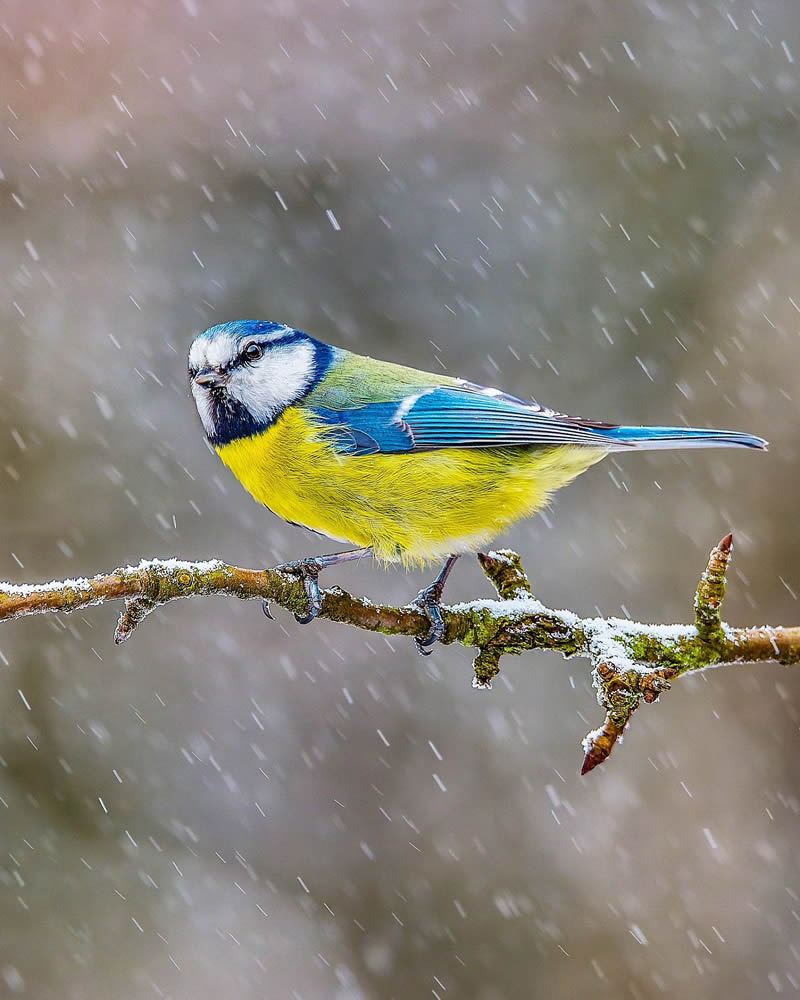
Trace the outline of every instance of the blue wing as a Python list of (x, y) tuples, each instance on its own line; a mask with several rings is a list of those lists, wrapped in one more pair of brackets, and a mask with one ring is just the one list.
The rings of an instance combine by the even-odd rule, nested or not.
[(610, 450), (727, 447), (767, 448), (767, 442), (756, 436), (741, 432), (700, 428), (623, 426), (568, 416), (495, 390), (464, 382), (457, 385), (426, 387), (390, 402), (374, 402), (340, 409), (322, 406), (311, 408), (315, 417), (327, 425), (335, 448), (342, 454), (361, 455), (435, 450), (449, 448), (495, 448), (537, 446), (582, 445)]
[(456, 386), (427, 387), (398, 401), (372, 403), (341, 410), (316, 406), (313, 414), (331, 427), (331, 436), (337, 449), (342, 453), (358, 455), (433, 450), (447, 448), (484, 448), (544, 445), (581, 444), (608, 448), (610, 443), (603, 433), (615, 426), (567, 416), (503, 393), (468, 383)]

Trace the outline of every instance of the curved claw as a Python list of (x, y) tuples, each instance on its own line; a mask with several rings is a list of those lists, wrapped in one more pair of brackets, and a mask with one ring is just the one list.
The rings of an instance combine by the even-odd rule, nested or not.
[(262, 599), (262, 610), (264, 615), (270, 620), (274, 621), (275, 619), (271, 612), (269, 602), (267, 599)]
[(433, 651), (433, 646), (439, 640), (430, 634), (423, 640), (415, 637), (414, 641), (418, 653), (423, 656), (430, 656)]
[(421, 591), (413, 604), (421, 610), (429, 620), (431, 627), (426, 637), (422, 639), (415, 637), (414, 641), (418, 652), (425, 657), (433, 652), (433, 646), (443, 638), (445, 630), (445, 626), (440, 604), (440, 589), (434, 585)]

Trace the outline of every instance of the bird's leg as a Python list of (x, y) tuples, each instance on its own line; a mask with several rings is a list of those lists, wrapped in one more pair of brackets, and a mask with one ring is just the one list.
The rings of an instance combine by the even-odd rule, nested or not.
[(433, 645), (440, 641), (444, 633), (444, 622), (441, 612), (441, 597), (448, 577), (459, 555), (455, 554), (449, 556), (444, 566), (434, 581), (426, 588), (421, 591), (413, 603), (417, 607), (424, 613), (431, 623), (430, 631), (424, 639), (414, 638), (419, 653), (423, 655), (430, 655)]
[[(322, 597), (318, 581), (319, 573), (325, 568), (373, 555), (371, 547), (365, 547), (343, 552), (305, 558), (280, 564), (275, 569), (300, 576), (309, 602), (309, 610), (306, 616), (294, 615), (299, 624), (308, 624), (319, 615), (322, 605)], [(268, 618), (272, 618), (269, 608), (269, 602), (264, 600), (261, 607)]]

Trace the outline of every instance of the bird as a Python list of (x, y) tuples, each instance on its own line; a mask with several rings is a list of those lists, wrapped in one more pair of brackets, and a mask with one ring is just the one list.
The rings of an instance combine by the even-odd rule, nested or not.
[(190, 387), (208, 442), (246, 490), (259, 502), (287, 521), (357, 548), (295, 560), (277, 567), (302, 578), (308, 602), (308, 614), (295, 616), (304, 625), (319, 615), (323, 603), (318, 581), (320, 570), (371, 555), (382, 563), (401, 563), (408, 568), (444, 561), (442, 570), (414, 601), (430, 622), (428, 635), (415, 641), (420, 652), (427, 655), (444, 634), (441, 600), (445, 583), (459, 555), (478, 552), (513, 523), (544, 507), (553, 493), (610, 453), (654, 449), (733, 447), (767, 449), (766, 440), (744, 432), (689, 427), (625, 426), (570, 416), (475, 382), (374, 359), (323, 342), (294, 327), (270, 321), (241, 320), (215, 325), (194, 337), (187, 357)]

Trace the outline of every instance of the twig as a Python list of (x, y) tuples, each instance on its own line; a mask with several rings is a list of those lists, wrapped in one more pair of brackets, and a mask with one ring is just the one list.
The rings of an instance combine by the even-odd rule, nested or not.
[(702, 575), (695, 596), (695, 622), (698, 634), (703, 640), (710, 642), (722, 636), (722, 626), (720, 612), (726, 589), (726, 573), (733, 551), (733, 536), (729, 532), (711, 552), (706, 570)]
[[(495, 587), (499, 599), (480, 600), (444, 608), (445, 642), (476, 647), (473, 686), (489, 689), (503, 655), (538, 649), (558, 650), (566, 657), (582, 655), (591, 659), (598, 700), (607, 713), (604, 724), (585, 738), (582, 774), (606, 760), (642, 700), (650, 704), (680, 675), (714, 665), (776, 660), (786, 665), (800, 663), (800, 627), (733, 628), (721, 622), (720, 611), (733, 542), (729, 534), (713, 549), (695, 594), (695, 625), (648, 625), (622, 619), (582, 618), (572, 612), (549, 609), (535, 598), (518, 554), (505, 550), (479, 554), (480, 565)], [(46, 612), (69, 612), (111, 600), (126, 601), (115, 632), (115, 642), (124, 642), (154, 608), (179, 598), (218, 595), (271, 601), (292, 612), (305, 613), (307, 598), (298, 577), (275, 569), (255, 570), (231, 566), (216, 560), (207, 562), (153, 559), (100, 576), (32, 585), (0, 584), (0, 621)], [(414, 637), (427, 635), (429, 620), (414, 606), (394, 607), (375, 604), (334, 587), (323, 591), (321, 617), (369, 631)]]

